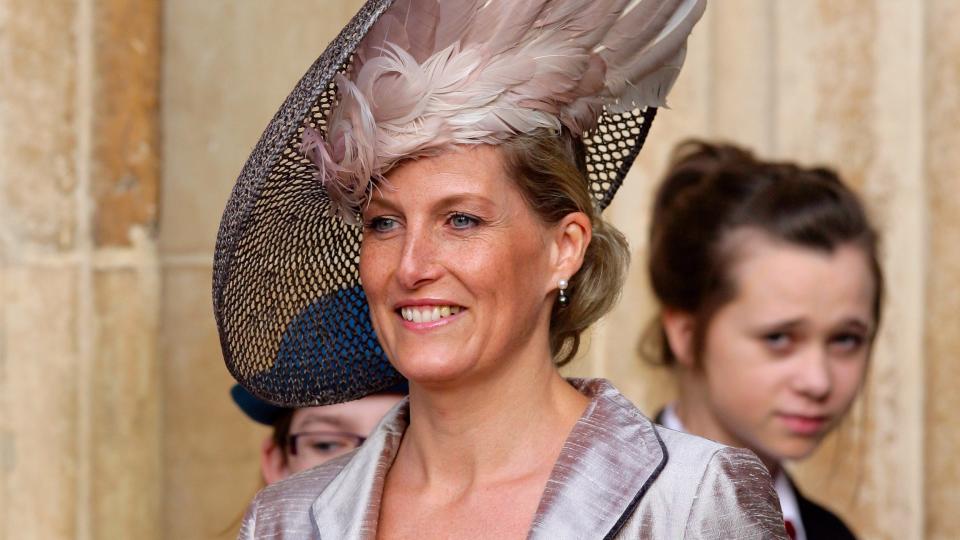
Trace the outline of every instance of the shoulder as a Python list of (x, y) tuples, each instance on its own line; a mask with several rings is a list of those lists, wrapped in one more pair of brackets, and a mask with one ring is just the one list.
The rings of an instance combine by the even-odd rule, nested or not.
[(772, 480), (766, 468), (753, 453), (748, 450), (731, 447), (700, 437), (662, 427), (658, 425), (655, 430), (663, 443), (669, 457), (663, 473), (673, 478), (684, 478), (700, 480), (708, 476), (727, 476), (758, 483), (766, 487), (774, 494)]
[(771, 478), (766, 468), (753, 453), (747, 450), (729, 447), (707, 439), (657, 426), (657, 434), (663, 442), (668, 458), (659, 478), (660, 483), (670, 485), (671, 489), (677, 485), (686, 485), (692, 493), (700, 488), (705, 481), (713, 481), (721, 479), (730, 479), (742, 484), (749, 484), (768, 494), (770, 499), (775, 501), (776, 497)]
[(674, 468), (678, 468), (677, 472), (689, 472), (702, 471), (707, 461), (716, 454), (726, 449), (733, 450), (733, 449), (719, 443), (694, 435), (666, 428), (658, 424), (655, 428), (657, 434), (663, 442), (669, 454), (669, 460)]
[(796, 494), (801, 517), (808, 538), (828, 538), (840, 540), (855, 540), (856, 536), (841, 518), (825, 507), (805, 497), (790, 480)]
[(279, 482), (267, 486), (260, 491), (248, 507), (242, 522), (239, 538), (249, 539), (267, 537), (280, 533), (295, 538), (311, 538), (316, 528), (312, 519), (311, 507), (319, 495), (347, 464), (354, 453), (347, 454), (317, 467), (301, 472)]
[(754, 454), (746, 450), (729, 447), (698, 437), (657, 426), (657, 431), (667, 451), (668, 459), (645, 500), (645, 512), (651, 515), (671, 515), (671, 522), (666, 523), (672, 530), (665, 538), (677, 534), (692, 538), (784, 538), (784, 525), (778, 501), (769, 472)]

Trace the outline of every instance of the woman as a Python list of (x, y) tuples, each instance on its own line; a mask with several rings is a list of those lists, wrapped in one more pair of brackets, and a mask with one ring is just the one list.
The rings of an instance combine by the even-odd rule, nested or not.
[[(682, 62), (685, 38), (704, 7), (697, 1), (412, 2), (394, 3), (360, 43), (349, 69), (335, 77), (336, 93), (322, 123), (307, 122), (300, 147), (281, 150), (294, 171), (294, 156), (306, 155), (332, 203), (330, 219), (364, 225), (358, 270), (373, 327), (389, 363), (410, 381), (410, 394), (358, 451), (264, 489), (248, 510), (241, 537), (406, 538), (558, 538), (782, 538), (783, 525), (767, 471), (750, 453), (657, 428), (605, 380), (563, 380), (556, 367), (576, 354), (581, 332), (611, 308), (622, 285), (628, 256), (625, 241), (599, 214), (622, 180), (650, 125), (652, 108), (638, 116), (633, 108), (660, 105)], [(262, 247), (263, 223), (274, 223), (272, 205), (263, 204), (239, 230), (228, 224), (220, 233), (235, 262), (254, 250), (229, 244), (242, 236)], [(229, 366), (243, 378), (248, 364), (230, 344), (248, 345), (244, 334), (232, 334), (233, 312), (219, 314)], [(344, 376), (334, 400), (384, 383), (379, 373), (369, 383)], [(217, 307), (242, 288), (223, 267)], [(353, 260), (346, 242), (339, 260), (319, 262), (322, 271)], [(237, 197), (283, 189), (268, 182), (251, 191), (238, 187)], [(320, 358), (316, 377), (332, 377), (339, 369)], [(354, 328), (351, 317), (329, 318), (329, 328)], [(281, 252), (269, 262), (272, 280), (284, 266)], [(289, 169), (284, 165), (266, 177), (281, 180)], [(355, 24), (341, 36), (365, 35)], [(292, 387), (283, 379), (262, 388)]]
[(652, 222), (649, 273), (662, 310), (657, 326), (663, 339), (657, 360), (675, 369), (679, 398), (657, 417), (664, 426), (756, 452), (773, 475), (783, 512), (794, 539), (854, 538), (839, 518), (802, 495), (783, 470), (782, 462), (808, 457), (845, 416), (863, 384), (881, 313), (883, 279), (878, 260), (876, 235), (858, 199), (831, 170), (756, 160), (748, 151), (729, 145), (689, 142), (678, 147), (673, 164), (658, 190)]

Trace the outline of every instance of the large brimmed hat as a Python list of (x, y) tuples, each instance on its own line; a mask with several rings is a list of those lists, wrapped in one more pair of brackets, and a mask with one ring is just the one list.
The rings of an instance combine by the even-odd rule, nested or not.
[(611, 202), (644, 142), (657, 108), (661, 106), (682, 65), (687, 35), (704, 10), (703, 0), (373, 0), (367, 2), (305, 74), (271, 121), (243, 169), (232, 192), (220, 226), (214, 259), (213, 300), (226, 365), (238, 382), (260, 399), (286, 407), (321, 405), (352, 400), (396, 384), (402, 377), (390, 366), (376, 339), (358, 274), (361, 228), (354, 224), (356, 212), (390, 168), (406, 158), (434, 154), (459, 144), (497, 144), (517, 135), (543, 129), (570, 134), (575, 138), (589, 189), (600, 211)]
[[(274, 427), (276, 423), (285, 413), (293, 412), (293, 408), (277, 406), (259, 399), (239, 384), (235, 384), (230, 389), (231, 398), (240, 410), (250, 419), (260, 424)], [(394, 394), (400, 396), (405, 395), (409, 392), (408, 383), (405, 381), (382, 390), (377, 394)]]

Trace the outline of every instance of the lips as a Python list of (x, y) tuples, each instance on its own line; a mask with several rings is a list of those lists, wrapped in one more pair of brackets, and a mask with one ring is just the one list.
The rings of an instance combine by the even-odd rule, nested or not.
[(788, 430), (797, 435), (804, 436), (813, 436), (822, 433), (830, 418), (824, 415), (805, 415), (781, 413), (778, 416), (787, 428)]

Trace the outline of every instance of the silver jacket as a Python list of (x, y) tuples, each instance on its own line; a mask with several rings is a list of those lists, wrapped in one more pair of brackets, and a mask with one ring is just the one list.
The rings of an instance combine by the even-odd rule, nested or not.
[[(647, 539), (759, 539), (786, 538), (779, 503), (766, 468), (751, 452), (729, 447), (655, 425), (609, 383), (602, 379), (570, 380), (591, 401), (570, 434), (553, 469), (533, 521), (528, 537), (548, 539), (640, 538)], [(245, 539), (375, 539), (384, 478), (395, 456), (408, 421), (408, 404), (406, 398), (386, 416), (369, 440), (357, 451), (263, 489), (246, 511), (239, 537)]]

